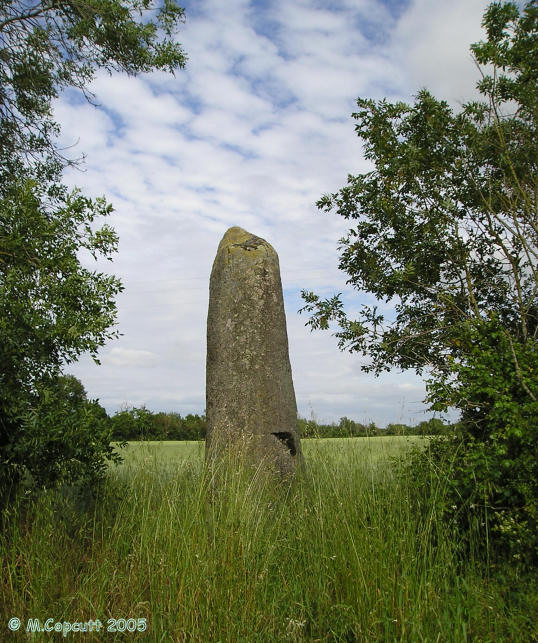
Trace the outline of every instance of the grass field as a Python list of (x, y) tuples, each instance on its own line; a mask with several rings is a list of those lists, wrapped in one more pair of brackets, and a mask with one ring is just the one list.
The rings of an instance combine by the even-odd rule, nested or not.
[[(28, 640), (25, 630), (29, 618), (72, 623), (98, 619), (104, 624), (100, 632), (70, 633), (67, 638), (88, 641), (201, 641), (205, 642), (354, 641), (535, 641), (536, 596), (527, 584), (515, 593), (513, 582), (484, 568), (478, 561), (458, 558), (456, 535), (440, 524), (434, 508), (419, 515), (412, 509), (413, 480), (398, 477), (393, 459), (415, 445), (428, 445), (424, 438), (377, 438), (303, 440), (307, 470), (292, 485), (231, 468), (221, 472), (218, 487), (203, 466), (203, 443), (131, 443), (124, 452), (125, 463), (112, 472), (96, 507), (82, 507), (67, 495), (49, 491), (36, 501), (23, 502), (11, 517), (1, 538), (1, 567), (0, 640)], [(18, 617), (23, 624), (18, 634), (7, 630), (8, 619)], [(51, 634), (28, 635), (33, 640), (50, 640)], [(443, 494), (444, 481), (439, 479), (433, 493)]]
[[(332, 438), (303, 440), (301, 444), (306, 458), (322, 456), (358, 460), (365, 464), (372, 464), (379, 461), (390, 462), (391, 458), (398, 456), (410, 448), (425, 444), (425, 438), (417, 436), (388, 436), (384, 437), (360, 438)], [(186, 441), (181, 442), (173, 441), (148, 441), (144, 442), (129, 442), (126, 448), (121, 451), (125, 465), (150, 466), (183, 463), (188, 462), (202, 464), (205, 446), (204, 442)]]

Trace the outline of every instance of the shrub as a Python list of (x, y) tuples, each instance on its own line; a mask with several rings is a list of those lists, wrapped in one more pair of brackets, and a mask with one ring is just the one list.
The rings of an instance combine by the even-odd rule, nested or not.
[(27, 409), (21, 416), (18, 439), (12, 446), (11, 457), (20, 474), (36, 487), (48, 487), (78, 482), (82, 486), (94, 486), (103, 476), (109, 461), (118, 462), (122, 459), (111, 445), (111, 430), (107, 414), (97, 401), (89, 401), (82, 385), (74, 376), (60, 376), (49, 378), (40, 383)]
[(433, 441), (428, 451), (414, 456), (412, 467), (421, 487), (435, 479), (446, 478), (446, 486), (441, 505), (444, 518), (458, 523), (468, 545), (473, 533), (479, 536), (477, 542), (482, 553), (506, 557), (512, 562), (528, 567), (536, 564), (538, 552), (537, 524), (538, 504), (538, 404), (536, 400), (538, 393), (538, 342), (531, 339), (524, 342), (514, 340), (495, 318), (470, 324), (462, 341), (467, 342), (469, 359), (464, 363), (452, 363), (450, 367), (451, 384), (446, 386), (438, 380), (429, 383), (429, 397), (437, 410), (444, 410), (449, 406), (461, 409), (462, 416), (454, 434)]

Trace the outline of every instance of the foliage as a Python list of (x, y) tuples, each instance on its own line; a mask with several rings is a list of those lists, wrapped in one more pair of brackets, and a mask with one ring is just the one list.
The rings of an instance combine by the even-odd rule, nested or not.
[[(536, 149), (538, 106), (538, 58), (537, 35), (538, 7), (531, 1), (521, 10), (512, 2), (490, 4), (483, 21), (488, 40), (471, 46), (477, 65), (491, 65), (492, 73), (483, 72), (477, 86), (484, 100), (465, 103), (459, 113), (421, 89), (412, 105), (359, 98), (356, 131), (364, 143), (366, 157), (374, 163), (373, 171), (349, 178), (346, 187), (319, 200), (318, 207), (354, 221), (354, 226), (341, 241), (340, 268), (349, 275), (348, 283), (394, 305), (395, 317), (388, 321), (376, 306), (364, 305), (357, 320), (346, 316), (340, 295), (323, 300), (313, 293), (303, 292), (311, 328), (327, 328), (336, 321), (339, 346), (369, 356), (370, 362), (363, 368), (377, 373), (395, 367), (429, 373), (429, 400), (435, 410), (452, 406), (462, 410), (465, 458), (483, 460), (486, 466), (474, 470), (473, 483), (488, 507), (493, 526), (513, 519), (527, 535), (536, 517), (530, 462), (536, 450), (536, 344), (538, 336), (538, 173)], [(453, 491), (464, 504), (470, 496), (467, 487), (471, 484), (461, 469)], [(529, 538), (523, 546), (529, 555), (535, 546)]]
[(430, 436), (444, 434), (450, 430), (451, 425), (445, 423), (438, 418), (433, 418), (420, 422), (417, 426), (412, 426), (401, 423), (389, 423), (386, 428), (377, 427), (373, 422), (364, 424), (343, 416), (338, 423), (322, 424), (313, 419), (298, 418), (298, 427), (301, 438), (339, 438), (370, 437), (390, 435), (409, 436)]
[(188, 414), (183, 418), (179, 413), (165, 413), (161, 412), (156, 414), (154, 418), (155, 428), (155, 434), (162, 437), (158, 439), (171, 440), (204, 440), (206, 435), (206, 415)]
[(373, 423), (367, 426), (346, 417), (341, 417), (339, 423), (326, 424), (317, 422), (313, 417), (309, 420), (299, 417), (298, 424), (299, 434), (301, 438), (324, 438), (347, 437), (352, 437), (372, 435), (376, 435), (379, 430)]
[[(162, 412), (154, 413), (143, 406), (122, 409), (110, 418), (113, 439), (134, 441), (141, 440), (186, 441), (204, 440), (206, 433), (206, 415), (188, 414), (184, 417), (175, 412), (169, 413)], [(386, 429), (379, 428), (372, 421), (367, 425), (343, 416), (338, 423), (325, 424), (299, 417), (298, 422), (298, 430), (302, 439), (315, 438), (345, 438), (382, 436), (386, 435), (429, 436), (447, 433), (450, 427), (437, 417), (421, 422), (416, 426), (389, 424)]]
[(89, 401), (83, 386), (74, 376), (60, 376), (42, 381), (24, 417), (18, 437), (12, 448), (14, 460), (24, 461), (25, 468), (36, 486), (43, 487), (76, 482), (83, 486), (93, 487), (103, 476), (109, 462), (118, 462), (122, 459), (110, 444), (112, 437), (107, 414), (97, 401)]
[[(103, 200), (90, 201), (77, 192), (65, 195), (65, 204), (49, 213), (43, 208), (39, 184), (28, 181), (15, 185), (0, 201), (0, 331), (2, 339), (0, 346), (0, 454), (4, 479), (16, 475), (35, 461), (22, 440), (22, 427), (28, 420), (28, 413), (34, 413), (32, 422), (45, 430), (46, 422), (36, 424), (34, 401), (58, 375), (63, 364), (73, 362), (82, 352), (89, 351), (93, 356), (105, 341), (118, 335), (113, 327), (116, 311), (114, 296), (123, 289), (116, 278), (84, 268), (79, 261), (80, 251), (108, 257), (116, 250), (117, 235), (106, 225), (97, 230), (92, 224), (97, 217), (108, 215), (111, 209)], [(52, 470), (61, 465), (61, 459), (50, 463)]]
[(200, 440), (205, 439), (206, 425), (205, 416), (187, 414), (183, 419), (179, 413), (168, 413), (160, 412), (155, 414), (143, 406), (123, 409), (111, 417), (112, 434), (114, 439), (119, 440)]
[(152, 420), (154, 415), (144, 407), (139, 408), (125, 409), (115, 414), (111, 419), (112, 435), (114, 439), (121, 440), (144, 439), (151, 439), (153, 426)]
[(51, 103), (67, 87), (78, 88), (90, 97), (87, 87), (97, 69), (126, 72), (131, 75), (156, 69), (171, 71), (184, 66), (186, 57), (181, 47), (171, 38), (185, 15), (173, 0), (155, 4), (150, 0), (69, 0), (26, 2), (22, 0), (0, 0), (0, 9), (0, 148), (2, 163), (0, 178), (5, 179), (11, 171), (19, 175), (24, 167), (29, 170), (26, 161), (31, 160), (35, 171), (51, 169), (50, 157), (63, 164), (64, 160), (57, 148), (55, 140), (60, 128), (53, 118)]
[[(29, 3), (22, 0), (0, 0), (0, 435), (0, 491), (38, 465), (36, 456), (25, 448), (25, 432), (31, 432), (37, 443), (48, 444), (47, 431), (55, 435), (55, 414), (46, 404), (63, 367), (87, 351), (95, 358), (104, 342), (117, 336), (115, 296), (123, 289), (118, 279), (85, 267), (91, 259), (110, 259), (117, 247), (117, 237), (111, 228), (98, 222), (113, 211), (103, 198), (91, 199), (76, 190), (70, 191), (60, 182), (64, 166), (78, 162), (66, 159), (56, 140), (61, 128), (53, 117), (52, 102), (65, 88), (76, 88), (92, 99), (87, 86), (99, 69), (134, 74), (156, 70), (172, 71), (185, 65), (186, 56), (173, 38), (184, 12), (173, 0), (167, 0), (156, 7), (150, 0), (64, 0)], [(68, 464), (79, 457), (88, 471), (94, 466), (81, 455), (85, 443), (72, 443), (59, 451), (58, 459), (39, 460), (39, 481), (55, 480), (63, 462), (72, 475), (76, 468)], [(109, 454), (97, 426), (95, 445), (95, 471)], [(81, 432), (70, 432), (72, 440), (87, 438), (93, 420), (81, 417)], [(44, 432), (38, 441), (35, 432)]]
[(454, 364), (452, 371), (454, 379), (450, 387), (439, 381), (430, 383), (429, 394), (439, 411), (450, 405), (463, 411), (460, 429), (456, 436), (435, 445), (436, 460), (447, 461), (456, 450), (459, 457), (450, 464), (450, 481), (445, 510), (448, 515), (453, 515), (452, 506), (458, 506), (458, 519), (464, 531), (487, 520), (487, 527), (498, 551), (507, 555), (515, 563), (531, 566), (538, 561), (538, 407), (538, 342), (516, 343), (496, 319), (471, 325), (463, 340), (469, 343), (469, 356), (466, 362)]

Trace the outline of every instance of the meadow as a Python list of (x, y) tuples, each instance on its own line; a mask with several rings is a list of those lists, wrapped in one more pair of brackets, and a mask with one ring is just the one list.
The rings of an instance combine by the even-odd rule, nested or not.
[[(28, 618), (59, 623), (99, 621), (104, 625), (99, 632), (67, 633), (67, 638), (88, 641), (198, 641), (202, 642), (357, 641), (526, 641), (536, 640), (536, 594), (530, 586), (518, 587), (518, 579), (494, 572), (470, 553), (462, 558), (457, 535), (439, 521), (435, 502), (427, 510), (416, 511), (412, 476), (400, 477), (397, 458), (413, 448), (429, 448), (425, 437), (390, 437), (302, 440), (307, 468), (293, 483), (276, 481), (262, 472), (230, 467), (212, 473), (203, 466), (204, 445), (200, 442), (130, 443), (123, 453), (125, 462), (111, 470), (96, 502), (82, 502), (66, 492), (45, 492), (39, 498), (22, 499), (7, 520), (1, 539), (1, 640), (61, 640), (63, 633), (25, 633)], [(432, 482), (432, 497), (442, 496), (446, 480)], [(23, 624), (18, 632), (9, 632), (7, 622), (16, 616)]]

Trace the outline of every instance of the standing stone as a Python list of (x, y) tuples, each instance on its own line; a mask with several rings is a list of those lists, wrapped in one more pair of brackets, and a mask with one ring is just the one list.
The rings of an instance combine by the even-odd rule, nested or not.
[(231, 447), (238, 453), (246, 454), (249, 461), (256, 465), (261, 463), (284, 474), (291, 473), (304, 464), (298, 431), (297, 410), (288, 351), (288, 344), (278, 257), (272, 246), (268, 242), (236, 226), (226, 232), (219, 245), (211, 274), (207, 330), (206, 409), (207, 423), (206, 456), (210, 461)]

